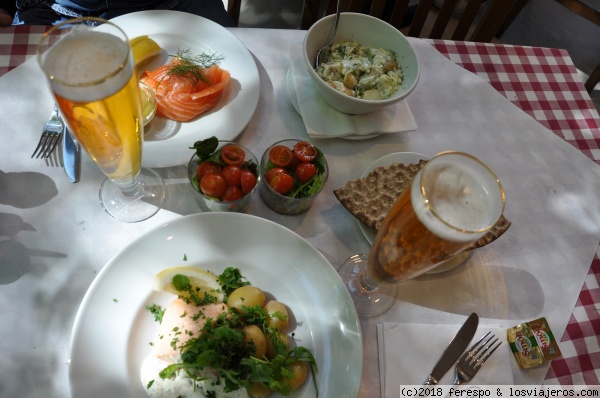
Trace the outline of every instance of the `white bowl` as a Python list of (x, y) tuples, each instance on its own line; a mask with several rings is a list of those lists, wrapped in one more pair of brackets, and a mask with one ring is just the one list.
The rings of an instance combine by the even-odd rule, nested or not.
[(324, 17), (311, 26), (304, 39), (303, 52), (304, 63), (319, 93), (328, 104), (339, 111), (349, 114), (361, 114), (368, 113), (395, 103), (404, 98), (414, 89), (419, 79), (420, 68), (417, 56), (413, 48), (405, 36), (391, 25), (382, 20), (365, 14), (355, 13), (341, 13), (334, 44), (346, 40), (354, 40), (365, 46), (381, 48), (394, 51), (397, 56), (397, 60), (404, 74), (403, 82), (400, 88), (389, 98), (382, 100), (367, 100), (351, 97), (336, 90), (324, 82), (314, 70), (314, 63), (318, 50), (324, 46), (335, 18), (334, 14)]

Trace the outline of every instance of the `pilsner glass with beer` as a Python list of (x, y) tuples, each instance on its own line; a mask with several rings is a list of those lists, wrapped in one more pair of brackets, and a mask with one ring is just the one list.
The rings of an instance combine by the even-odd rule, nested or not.
[[(96, 18), (77, 18), (58, 24), (44, 34), (38, 46), (37, 56), (40, 67), (45, 73), (63, 118), (71, 131), (95, 163), (107, 177), (100, 187), (101, 204), (110, 215), (122, 221), (135, 222), (149, 218), (161, 208), (165, 190), (162, 179), (153, 171), (141, 168), (143, 139), (143, 121), (139, 85), (127, 36), (119, 27), (110, 22)], [(51, 45), (56, 29), (71, 29), (59, 41)]]
[(369, 254), (353, 255), (340, 267), (339, 272), (354, 300), (358, 313), (365, 316), (379, 315), (391, 307), (395, 301), (396, 284), (427, 272), (440, 263), (463, 251), (480, 238), (494, 226), (503, 213), (505, 200), (504, 191), (496, 175), (484, 164), (473, 156), (459, 152), (442, 152), (434, 157), (418, 172), (399, 197), (387, 215), (375, 238)]

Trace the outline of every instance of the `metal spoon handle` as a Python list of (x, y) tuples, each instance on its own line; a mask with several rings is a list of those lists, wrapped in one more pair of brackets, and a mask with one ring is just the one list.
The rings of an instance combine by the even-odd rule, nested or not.
[(335, 35), (337, 31), (341, 9), (341, 0), (337, 0), (337, 8), (334, 23), (330, 31), (326, 45), (319, 50), (316, 57), (315, 62), (315, 68), (321, 64), (327, 62), (330, 56), (331, 51), (331, 47), (335, 38)]
[(340, 13), (341, 9), (341, 0), (337, 0), (337, 8), (336, 13), (335, 20), (329, 35), (329, 38), (327, 46), (330, 47), (333, 43), (338, 26)]

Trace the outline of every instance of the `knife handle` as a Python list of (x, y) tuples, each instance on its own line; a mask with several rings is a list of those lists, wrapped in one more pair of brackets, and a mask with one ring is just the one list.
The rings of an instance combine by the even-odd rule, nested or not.
[(423, 384), (424, 385), (437, 385), (438, 381), (433, 376), (429, 375)]

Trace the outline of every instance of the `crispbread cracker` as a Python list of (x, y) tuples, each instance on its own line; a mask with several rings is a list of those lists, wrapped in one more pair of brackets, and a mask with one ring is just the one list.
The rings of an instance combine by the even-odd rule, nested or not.
[[(380, 228), (387, 214), (401, 193), (410, 181), (428, 161), (422, 160), (417, 164), (403, 164), (395, 163), (389, 166), (384, 166), (376, 168), (368, 174), (365, 178), (349, 181), (344, 187), (334, 190), (335, 195), (343, 206), (353, 215), (366, 225), (376, 230)], [(512, 224), (503, 215), (490, 231), (466, 250), (472, 250), (486, 245), (492, 242), (502, 235)]]

